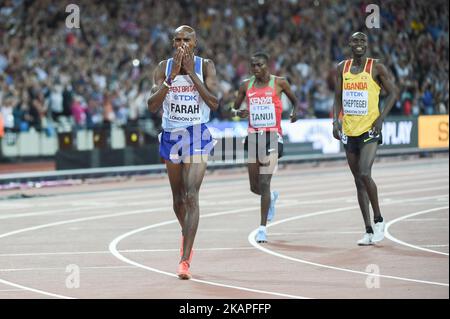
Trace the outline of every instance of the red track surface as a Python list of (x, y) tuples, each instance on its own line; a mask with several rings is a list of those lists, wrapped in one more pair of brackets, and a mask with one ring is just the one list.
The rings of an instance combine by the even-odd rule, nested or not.
[[(449, 257), (448, 156), (431, 159), (385, 159), (375, 163), (373, 173), (378, 188), (382, 212), (389, 225), (386, 238), (378, 246), (358, 247), (356, 243), (364, 230), (362, 218), (357, 204), (355, 188), (349, 169), (343, 161), (318, 165), (291, 165), (280, 169), (273, 179), (272, 188), (280, 192), (275, 218), (268, 228), (269, 243), (260, 245), (254, 242), (252, 233), (259, 225), (259, 201), (257, 196), (250, 193), (245, 169), (222, 170), (207, 173), (200, 194), (201, 219), (195, 245), (195, 253), (192, 265), (193, 281), (180, 281), (175, 276), (179, 255), (180, 228), (175, 219), (168, 180), (164, 175), (81, 184), (76, 186), (21, 191), (29, 195), (49, 195), (24, 199), (0, 199), (0, 298), (47, 298), (62, 297), (85, 298), (408, 298), (449, 298)], [(69, 288), (74, 270), (79, 269), (79, 288)], [(2, 198), (15, 194), (18, 190), (0, 192)]]

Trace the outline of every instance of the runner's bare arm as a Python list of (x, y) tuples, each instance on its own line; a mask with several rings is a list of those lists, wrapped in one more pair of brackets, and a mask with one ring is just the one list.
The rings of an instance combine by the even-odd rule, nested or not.
[(246, 81), (243, 81), (239, 88), (238, 94), (233, 105), (233, 108), (231, 109), (236, 110), (235, 113), (241, 117), (247, 117), (248, 115), (248, 111), (246, 110), (239, 110), (240, 107), (246, 96), (246, 93), (248, 84), (248, 80), (244, 80)]
[(297, 118), (297, 114), (296, 113), (298, 102), (297, 98), (293, 92), (292, 91), (290, 85), (286, 79), (282, 78), (281, 77), (278, 81), (278, 82), (281, 88), (281, 91), (284, 92), (291, 102), (292, 106), (292, 110), (290, 116), (291, 123), (296, 122)]
[(389, 113), (398, 97), (398, 89), (394, 83), (392, 77), (389, 73), (387, 69), (384, 65), (380, 63), (376, 63), (374, 66), (375, 71), (373, 75), (375, 79), (379, 79), (382, 86), (386, 91), (388, 95), (383, 109), (380, 115), (377, 119), (373, 124), (373, 129), (375, 134), (380, 133), (382, 128), (382, 123), (385, 118)]
[(335, 97), (333, 107), (333, 134), (334, 138), (340, 140), (340, 130), (341, 130), (339, 122), (339, 114), (341, 113), (342, 109), (342, 74), (343, 68), (345, 61), (343, 61), (338, 64), (337, 68), (335, 86)]
[(233, 109), (238, 110), (240, 107), (245, 98), (246, 94), (247, 84), (248, 86), (248, 81), (243, 81), (240, 86), (239, 89), (238, 94), (233, 105)]
[(206, 67), (205, 81), (206, 89), (204, 93), (205, 98), (199, 90), (199, 92), (204, 100), (213, 111), (217, 110), (219, 106), (217, 95), (218, 89), (218, 84), (215, 66), (213, 61), (205, 58), (204, 63)]
[(154, 113), (158, 111), (162, 104), (166, 96), (169, 91), (169, 86), (164, 85), (165, 77), (164, 66), (165, 64), (163, 60), (156, 68), (154, 72), (153, 80), (154, 84), (151, 90), (151, 95), (147, 102), (147, 105), (150, 112)]

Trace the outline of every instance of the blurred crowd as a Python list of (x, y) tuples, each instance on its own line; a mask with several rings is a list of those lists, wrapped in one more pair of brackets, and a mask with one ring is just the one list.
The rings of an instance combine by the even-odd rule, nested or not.
[[(219, 84), (220, 109), (212, 114), (213, 121), (231, 119), (230, 109), (241, 81), (249, 76), (249, 56), (256, 51), (266, 51), (270, 56), (271, 73), (287, 78), (300, 102), (296, 107), (301, 118), (319, 118), (330, 117), (333, 103), (337, 63), (349, 57), (348, 38), (354, 31), (362, 31), (369, 35), (370, 56), (378, 58), (387, 66), (400, 89), (400, 96), (391, 114), (395, 115), (448, 114), (449, 98), (449, 62), (448, 3), (444, 0), (426, 2), (418, 0), (381, 1), (380, 5), (380, 28), (367, 29), (365, 22), (368, 15), (365, 2), (336, 0), (261, 0), (243, 1), (233, 0), (127, 1), (100, 1), (2, 0), (0, 7), (0, 107), (5, 130), (25, 131), (31, 128), (53, 130), (65, 125), (86, 128), (135, 125), (141, 121), (151, 122), (155, 132), (160, 126), (160, 115), (147, 112), (146, 101), (153, 83), (153, 72), (158, 62), (171, 56), (173, 29), (186, 23), (196, 28), (198, 41), (197, 54), (215, 61)], [(76, 21), (65, 8), (70, 2), (78, 5), (80, 16), (80, 28), (68, 28), (65, 20)], [(284, 108), (286, 117), (290, 107), (286, 101)]]

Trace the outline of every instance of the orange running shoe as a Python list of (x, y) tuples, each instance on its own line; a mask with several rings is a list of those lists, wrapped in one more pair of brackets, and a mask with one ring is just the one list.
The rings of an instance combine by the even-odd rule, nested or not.
[[(184, 249), (183, 251), (184, 241), (184, 236), (182, 236), (181, 241), (180, 253), (180, 257), (184, 256), (183, 255)], [(191, 252), (188, 259), (188, 263), (191, 264), (192, 259), (194, 250), (193, 249), (192, 247)]]
[(192, 277), (189, 271), (189, 267), (190, 267), (189, 263), (187, 261), (183, 261), (179, 263), (177, 274), (180, 280), (188, 280)]

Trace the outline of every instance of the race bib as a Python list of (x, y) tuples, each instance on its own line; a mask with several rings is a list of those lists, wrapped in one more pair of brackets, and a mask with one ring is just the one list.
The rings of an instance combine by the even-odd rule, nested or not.
[(344, 114), (353, 115), (368, 115), (368, 91), (364, 90), (343, 90), (343, 94), (342, 101), (343, 106)]
[(182, 122), (190, 123), (193, 122), (201, 122), (201, 118), (200, 105), (194, 101), (194, 103), (188, 103), (191, 101), (179, 101), (179, 103), (176, 98), (171, 101), (169, 108), (169, 121)]
[(260, 104), (250, 104), (249, 120), (252, 127), (257, 128), (272, 127), (276, 126), (276, 118), (275, 105), (272, 103), (268, 103), (264, 105)]
[(348, 139), (347, 134), (346, 136), (343, 132), (339, 132), (339, 135), (342, 143), (346, 145), (348, 141)]

